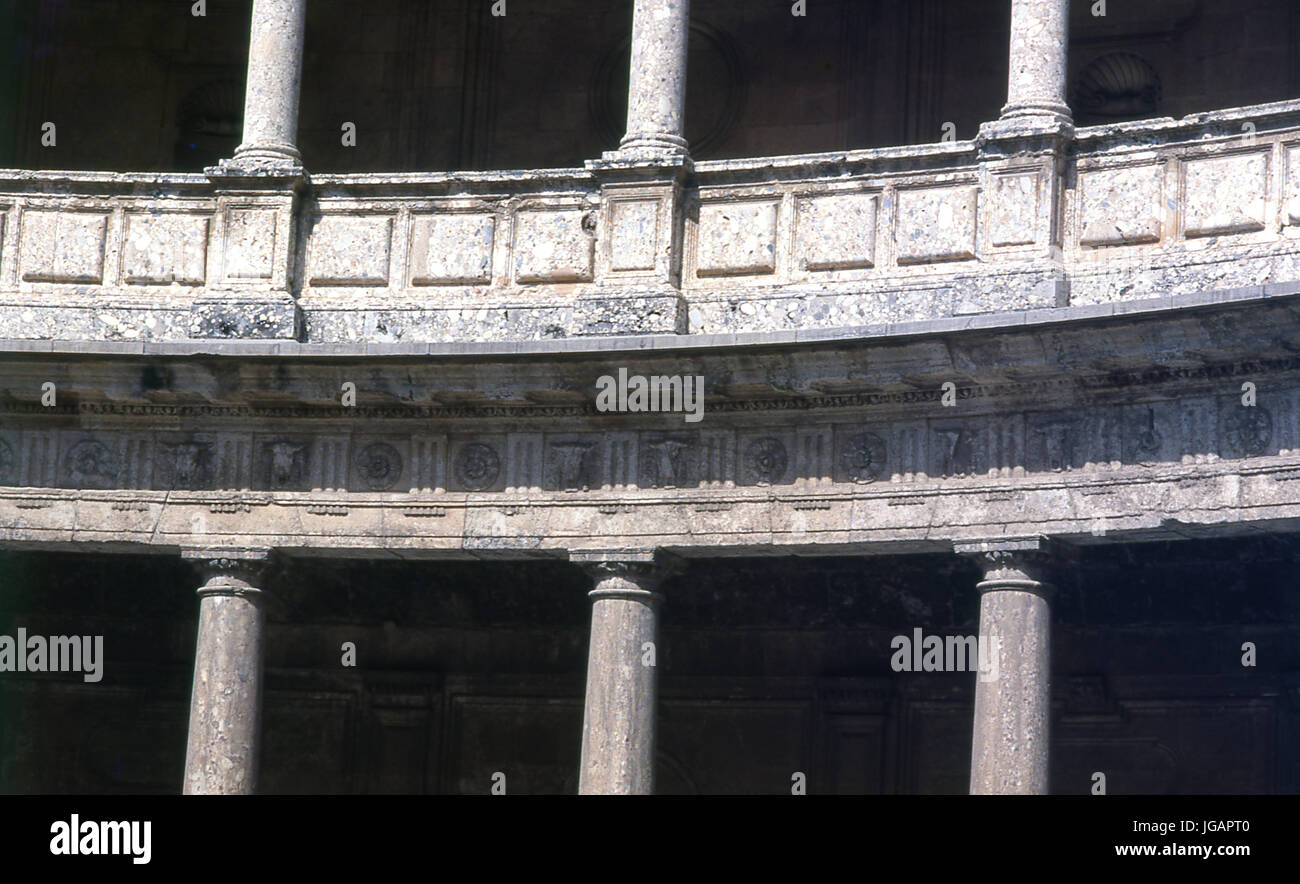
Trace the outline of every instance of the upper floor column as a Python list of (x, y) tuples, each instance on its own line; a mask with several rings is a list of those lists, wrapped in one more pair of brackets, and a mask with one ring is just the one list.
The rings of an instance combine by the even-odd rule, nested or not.
[(295, 167), (301, 165), (301, 157), (296, 145), (307, 0), (254, 0), (252, 14), (242, 142), (235, 152), (236, 165), (243, 166)]
[(1002, 118), (1041, 118), (1044, 122), (1071, 124), (1072, 115), (1065, 98), (1068, 38), (1069, 0), (1012, 0), (1008, 95), (1008, 100), (1001, 113)]
[(689, 31), (689, 0), (635, 0), (629, 85), (627, 132), (620, 144), (620, 151), (665, 154), (686, 154), (689, 147), (684, 136), (687, 54)]

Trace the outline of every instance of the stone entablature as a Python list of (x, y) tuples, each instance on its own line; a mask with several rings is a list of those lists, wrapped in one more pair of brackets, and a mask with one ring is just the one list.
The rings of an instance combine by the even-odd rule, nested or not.
[[(592, 353), (546, 341), (533, 352), (406, 358), (374, 349), (289, 355), (268, 341), (255, 356), (248, 345), (196, 344), (177, 357), (46, 353), (23, 347), (3, 365), (9, 397), (0, 401), (0, 524), (9, 543), (245, 544), (450, 555), (601, 549), (609, 542), (686, 550), (831, 550), (859, 544), (886, 550), (932, 547), (967, 536), (1042, 533), (1087, 542), (1289, 524), (1300, 514), (1300, 358), (1284, 329), (1294, 327), (1294, 295), (1230, 299), (1217, 303), (1162, 307), (1103, 320), (1080, 317), (1096, 308), (1066, 308), (1060, 324), (1025, 325), (1023, 314), (993, 328), (776, 345), (689, 346), (691, 338), (621, 340), (620, 351)], [(704, 420), (689, 424), (681, 413), (599, 413), (593, 406), (597, 379), (614, 361), (655, 376), (686, 370), (705, 379)], [(47, 380), (61, 397), (52, 407), (39, 403)], [(340, 390), (355, 383), (357, 405), (340, 405)]]
[(1074, 138), (1007, 136), (992, 129), (976, 141), (820, 155), (691, 163), (684, 158), (592, 161), (587, 168), (512, 172), (314, 176), (214, 176), (0, 171), (0, 333), (13, 339), (164, 341), (237, 336), (332, 342), (364, 341), (525, 340), (625, 333), (715, 333), (839, 327), (1127, 300), (1300, 279), (1300, 110), (1291, 102), (1192, 117), (1078, 130)]

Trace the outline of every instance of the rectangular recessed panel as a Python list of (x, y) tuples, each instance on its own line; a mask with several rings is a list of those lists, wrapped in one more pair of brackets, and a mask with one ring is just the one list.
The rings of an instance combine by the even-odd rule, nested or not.
[(1164, 167), (1154, 164), (1142, 166), (1103, 170), (1081, 173), (1079, 177), (1080, 202), (1080, 244), (1084, 246), (1119, 246), (1159, 242), (1163, 231), (1161, 197)]
[(309, 280), (312, 285), (386, 285), (388, 281), (392, 219), (388, 217), (348, 217), (326, 216), (320, 219), (311, 232), (310, 243)]
[(225, 255), (225, 276), (229, 279), (271, 279), (277, 226), (275, 209), (231, 209), (226, 220)]
[(1264, 152), (1216, 158), (1189, 160), (1185, 165), (1184, 191), (1185, 197), (1185, 232), (1188, 237), (1254, 232), (1264, 229), (1268, 180), (1268, 156)]
[(991, 244), (995, 247), (1005, 247), (1035, 244), (1036, 240), (1042, 183), (1042, 178), (1038, 173), (997, 175), (993, 179), (991, 200), (988, 207), (989, 233)]
[(124, 280), (134, 284), (169, 284), (202, 285), (205, 281), (209, 220), (206, 216), (172, 213), (155, 215), (132, 213), (127, 215), (123, 262)]
[(585, 282), (594, 279), (594, 238), (584, 227), (585, 212), (579, 208), (568, 209), (520, 211), (515, 217), (514, 255), (515, 279), (519, 282)]
[(878, 196), (870, 194), (841, 194), (803, 198), (799, 200), (797, 207), (796, 234), (800, 269), (814, 270), (874, 267)]
[(20, 252), (23, 280), (92, 284), (103, 283), (104, 251), (108, 217), (107, 213), (70, 212), (31, 210), (23, 215)]
[(975, 186), (962, 186), (905, 190), (898, 193), (896, 236), (898, 263), (909, 264), (971, 259), (975, 257), (976, 215), (977, 199)]
[(775, 250), (779, 204), (772, 202), (748, 201), (728, 203), (708, 203), (700, 206), (697, 240), (697, 276), (707, 276), (773, 273), (775, 269)]
[(495, 217), (481, 212), (417, 216), (413, 220), (411, 252), (411, 282), (415, 285), (460, 284), (488, 284), (492, 277), (492, 258), (495, 235)]
[(658, 200), (618, 200), (611, 206), (610, 269), (616, 271), (654, 270), (658, 240), (657, 227), (659, 204)]

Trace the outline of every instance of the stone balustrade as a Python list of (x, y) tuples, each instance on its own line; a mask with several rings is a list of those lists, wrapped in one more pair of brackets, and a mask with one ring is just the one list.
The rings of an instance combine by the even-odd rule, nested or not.
[(830, 154), (658, 165), (656, 161), (592, 161), (587, 168), (507, 172), (321, 176), (249, 183), (199, 175), (0, 171), (0, 337), (24, 339), (161, 341), (240, 336), (331, 342), (509, 341), (625, 333), (720, 333), (844, 327), (1146, 298), (1300, 280), (1300, 101), (1188, 117), (1088, 128), (1057, 142), (1015, 137)]

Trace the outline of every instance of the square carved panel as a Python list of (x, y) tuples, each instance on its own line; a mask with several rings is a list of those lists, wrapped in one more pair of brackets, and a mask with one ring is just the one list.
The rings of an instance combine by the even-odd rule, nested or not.
[(697, 239), (697, 276), (764, 274), (775, 272), (775, 252), (778, 217), (778, 204), (770, 201), (707, 203), (700, 206)]
[(797, 202), (796, 219), (797, 254), (800, 268), (808, 270), (863, 268), (875, 266), (875, 253), (878, 197), (873, 194), (840, 194), (802, 198)]
[(392, 224), (391, 217), (347, 217), (325, 216), (320, 219), (313, 229), (310, 237), (309, 280), (312, 285), (367, 285), (384, 286), (388, 283)]
[(205, 282), (209, 221), (206, 216), (174, 213), (157, 214), (129, 213), (126, 219), (126, 233), (123, 257), (123, 275), (126, 282), (136, 284), (168, 284), (201, 285)]
[(411, 283), (417, 285), (460, 284), (489, 284), (492, 277), (492, 260), (496, 226), (495, 216), (484, 213), (456, 213), (416, 216), (413, 220), (411, 251)]
[(97, 212), (65, 212), (45, 210), (32, 210), (23, 214), (20, 251), (23, 280), (29, 281), (98, 284), (103, 282), (105, 241), (108, 219), (108, 214)]

